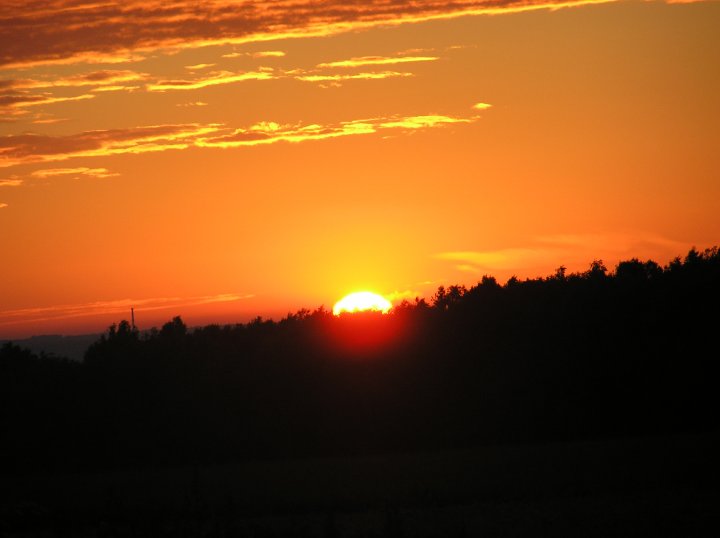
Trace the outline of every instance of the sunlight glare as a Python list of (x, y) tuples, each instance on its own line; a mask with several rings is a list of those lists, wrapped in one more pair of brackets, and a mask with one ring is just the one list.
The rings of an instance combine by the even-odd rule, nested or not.
[(367, 291), (362, 291), (349, 294), (336, 303), (333, 308), (333, 314), (337, 316), (344, 312), (355, 312), (371, 310), (387, 313), (393, 305), (387, 299), (377, 294)]

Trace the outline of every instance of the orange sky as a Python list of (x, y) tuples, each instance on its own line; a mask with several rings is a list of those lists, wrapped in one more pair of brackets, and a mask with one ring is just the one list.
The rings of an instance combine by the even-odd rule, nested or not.
[(472, 1), (264, 1), (153, 1), (9, 0), (0, 5), (0, 339), (34, 334), (95, 332), (127, 316), (132, 305), (142, 329), (180, 314), (191, 324), (244, 321), (257, 315), (278, 317), (302, 307), (330, 306), (345, 293), (368, 288), (394, 300), (431, 295), (438, 284), (475, 284), (483, 275), (533, 277), (550, 273), (560, 264), (581, 271), (596, 257), (611, 267), (620, 259), (636, 256), (664, 262), (694, 246), (704, 248), (720, 242), (720, 3)]

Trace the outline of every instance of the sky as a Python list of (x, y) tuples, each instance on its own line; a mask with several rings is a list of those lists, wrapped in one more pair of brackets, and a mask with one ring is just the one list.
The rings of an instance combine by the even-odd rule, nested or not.
[(394, 301), (431, 296), (439, 285), (473, 285), (484, 276), (532, 278), (553, 273), (559, 265), (581, 272), (596, 258), (612, 269), (619, 260), (635, 257), (666, 263), (694, 246), (702, 250), (720, 242), (720, 2), (482, 1), (207, 0), (203, 1), (4, 0), (0, 5), (0, 338), (97, 332), (135, 312), (141, 330), (180, 315), (191, 325), (244, 322), (256, 316), (279, 318), (300, 308), (330, 307), (345, 294), (367, 289)]

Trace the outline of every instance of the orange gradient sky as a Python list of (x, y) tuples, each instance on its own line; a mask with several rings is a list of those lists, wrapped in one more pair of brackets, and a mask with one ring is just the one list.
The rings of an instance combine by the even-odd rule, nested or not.
[(141, 330), (180, 314), (190, 324), (241, 322), (257, 315), (278, 317), (302, 307), (330, 306), (348, 292), (369, 289), (393, 300), (431, 295), (440, 284), (475, 284), (483, 275), (533, 277), (548, 274), (561, 264), (576, 272), (601, 257), (611, 269), (618, 260), (636, 256), (664, 263), (694, 246), (705, 248), (720, 242), (720, 2), (388, 1), (151, 1), (9, 0), (0, 5), (0, 339), (36, 334), (97, 332), (128, 315), (133, 305)]

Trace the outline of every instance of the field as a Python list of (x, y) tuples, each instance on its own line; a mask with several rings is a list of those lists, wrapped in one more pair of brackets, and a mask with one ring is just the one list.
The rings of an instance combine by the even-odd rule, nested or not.
[(486, 447), (471, 450), (420, 454), (394, 454), (352, 458), (262, 461), (220, 466), (117, 471), (109, 473), (35, 477), (18, 482), (4, 481), (2, 522), (3, 537), (78, 536), (318, 536), (358, 537), (367, 536), (712, 536), (720, 531), (718, 476), (714, 467), (720, 439), (715, 433), (546, 444)]

